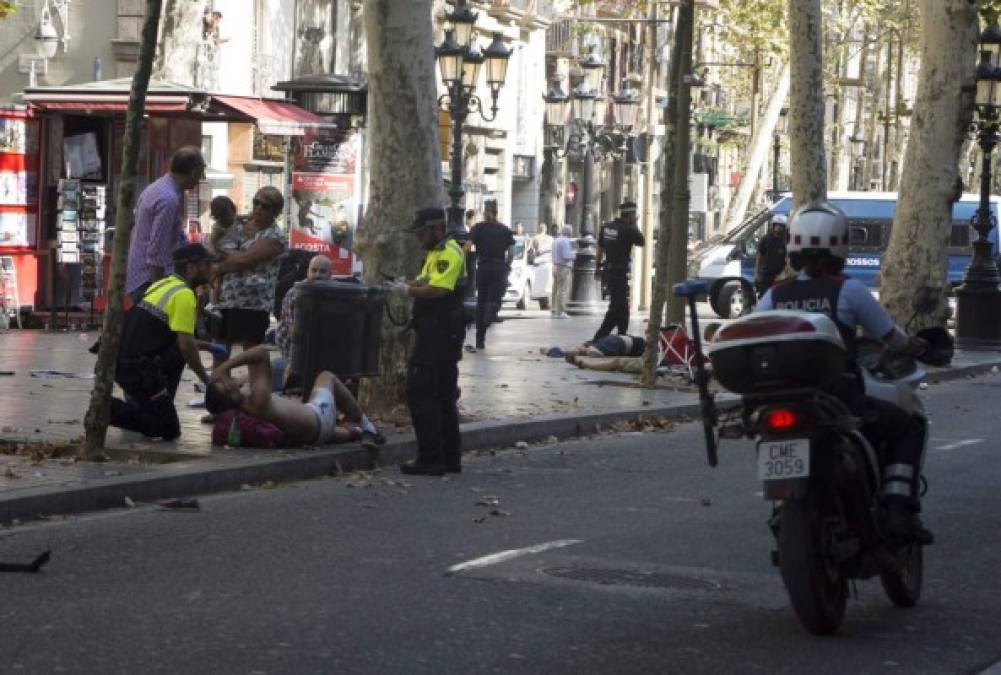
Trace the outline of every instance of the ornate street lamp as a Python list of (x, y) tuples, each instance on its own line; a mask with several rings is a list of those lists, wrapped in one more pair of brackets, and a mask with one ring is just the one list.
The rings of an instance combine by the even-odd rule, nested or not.
[(474, 26), (478, 17), (477, 13), (472, 11), (465, 0), (457, 0), (453, 11), (446, 13), (445, 18), (447, 25), (447, 29), (452, 31), (454, 35), (456, 43), (463, 48), (467, 48), (471, 46), (473, 35)]
[(850, 182), (852, 190), (863, 190), (862, 181), (863, 183), (863, 162), (866, 142), (864, 138), (853, 135), (848, 139), (851, 144), (853, 149), (852, 156), (852, 164), (851, 169), (852, 173)]
[(990, 25), (979, 35), (980, 61), (977, 68), (977, 92), (975, 105), (978, 140), (982, 153), (982, 163), (979, 207), (972, 223), (978, 235), (973, 244), (973, 255), (962, 285), (956, 289), (957, 307), (956, 336), (958, 346), (966, 348), (998, 348), (1001, 344), (1001, 278), (993, 258), (993, 245), (988, 238), (989, 231), (997, 227), (997, 220), (990, 209), (991, 154), (998, 141), (999, 117), (1001, 110), (1001, 64), (998, 59), (1001, 52), (1001, 33), (996, 16), (991, 16)]
[(624, 88), (620, 93), (613, 97), (614, 107), (614, 115), (616, 124), (625, 129), (630, 130), (634, 127), (639, 108), (640, 98), (636, 90), (629, 88)]
[(570, 301), (566, 310), (572, 315), (595, 314), (600, 313), (600, 287), (595, 278), (596, 245), (593, 206), (591, 202), (594, 186), (594, 157), (622, 157), (626, 150), (625, 140), (635, 124), (640, 100), (639, 94), (635, 89), (625, 88), (612, 98), (615, 123), (608, 127), (595, 119), (605, 97), (602, 91), (606, 63), (598, 52), (598, 46), (594, 45), (577, 64), (583, 72), (583, 78), (568, 98), (556, 82), (545, 97), (547, 125), (564, 124), (569, 111), (572, 129), (564, 147), (556, 151), (557, 156), (562, 157), (572, 153), (583, 161), (583, 175), (581, 195), (582, 213), (576, 257), (574, 261)]
[[(474, 42), (473, 31), (477, 15), (469, 9), (465, 0), (457, 0), (454, 10), (445, 15), (451, 29), (445, 31), (444, 41), (435, 49), (442, 79), (447, 91), (438, 100), (439, 107), (450, 114), (452, 129), (450, 204), (448, 211), (450, 229), (461, 233), (465, 231), (464, 219), (463, 152), (462, 130), (469, 113), (477, 112), (483, 120), (490, 122), (494, 120), (498, 111), (497, 101), (506, 77), (508, 62), (513, 50), (505, 47), (501, 33), (494, 33), (492, 43), (481, 53)], [(484, 65), (491, 98), (490, 113), (486, 112), (483, 102), (476, 93), (480, 72)]]
[(777, 201), (780, 193), (779, 188), (779, 171), (781, 147), (781, 137), (787, 134), (786, 128), (788, 108), (782, 107), (778, 118), (773, 135), (773, 153), (772, 176), (772, 201)]

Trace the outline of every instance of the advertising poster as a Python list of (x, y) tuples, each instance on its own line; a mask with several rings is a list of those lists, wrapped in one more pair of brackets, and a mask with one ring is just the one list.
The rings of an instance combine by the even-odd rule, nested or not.
[(292, 185), (292, 221), (289, 234), (291, 247), (324, 254), (333, 261), (334, 275), (351, 275), (354, 261), (353, 248), (358, 209), (356, 175), (359, 150), (357, 134), (352, 130), (324, 129), (309, 132), (297, 141), (293, 160)]
[(17, 115), (5, 116), (0, 111), (0, 248), (33, 248), (37, 243), (38, 178), (36, 165), (38, 149), (38, 122)]

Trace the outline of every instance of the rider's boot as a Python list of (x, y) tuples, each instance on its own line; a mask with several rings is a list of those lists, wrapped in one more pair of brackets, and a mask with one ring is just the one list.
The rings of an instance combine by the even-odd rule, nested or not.
[(884, 495), (885, 513), (884, 525), (889, 536), (893, 541), (901, 543), (918, 543), (922, 545), (931, 545), (934, 541), (934, 536), (923, 524), (919, 514), (920, 505), (915, 498), (898, 495)]

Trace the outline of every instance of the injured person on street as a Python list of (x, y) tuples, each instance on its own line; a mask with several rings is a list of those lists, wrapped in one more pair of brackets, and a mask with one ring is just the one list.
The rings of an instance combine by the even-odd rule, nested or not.
[[(282, 432), (287, 445), (319, 445), (350, 440), (350, 431), (337, 425), (338, 413), (342, 413), (346, 419), (359, 425), (362, 431), (362, 444), (369, 446), (381, 445), (386, 441), (362, 410), (353, 395), (333, 373), (324, 370), (315, 377), (309, 402), (305, 403), (273, 393), (271, 364), (267, 346), (258, 346), (247, 350), (223, 363), (214, 370), (205, 397), (206, 407), (211, 414), (220, 414), (232, 408), (272, 424)], [(248, 367), (249, 376), (245, 381), (234, 378), (231, 371), (242, 366)]]
[(574, 364), (580, 367), (593, 370), (635, 373), (641, 372), (642, 366), (642, 357), (646, 342), (644, 338), (639, 336), (617, 335), (608, 335), (592, 343), (588, 343), (565, 350), (567, 362)]

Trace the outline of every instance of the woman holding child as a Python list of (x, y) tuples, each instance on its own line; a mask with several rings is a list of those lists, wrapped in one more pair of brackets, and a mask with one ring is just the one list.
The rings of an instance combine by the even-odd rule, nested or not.
[(214, 323), (214, 338), (231, 345), (239, 343), (244, 349), (262, 343), (269, 325), (281, 257), (286, 249), (285, 239), (276, 222), (284, 206), (284, 197), (275, 187), (267, 186), (258, 190), (253, 199), (251, 216), (244, 221), (227, 218), (228, 214), (216, 218), (218, 225), (226, 229), (221, 233), (213, 232), (212, 244), (223, 259), (215, 268), (215, 274), (222, 280), (216, 305), (220, 316)]

